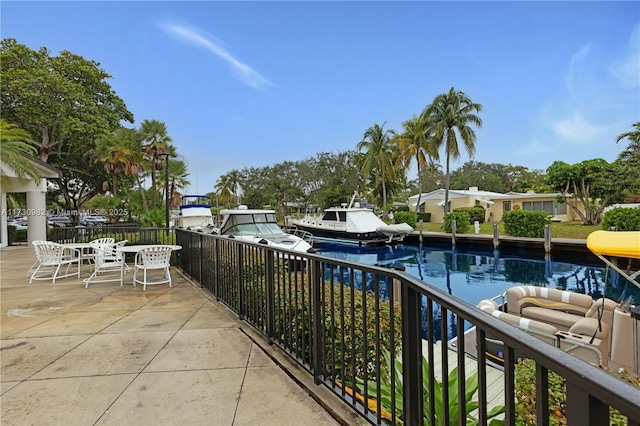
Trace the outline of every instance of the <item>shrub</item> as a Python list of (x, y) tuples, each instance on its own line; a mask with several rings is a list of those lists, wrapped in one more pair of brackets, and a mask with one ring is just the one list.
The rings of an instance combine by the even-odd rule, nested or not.
[(480, 224), (485, 222), (485, 208), (479, 205), (472, 207), (463, 207), (454, 209), (453, 212), (463, 211), (468, 213), (470, 217), (470, 223), (473, 223), (477, 220)]
[(406, 223), (415, 229), (417, 222), (417, 215), (415, 212), (405, 211), (396, 211), (394, 214), (394, 219), (395, 223), (401, 223), (405, 222)]
[[(392, 364), (389, 351), (383, 348), (382, 353), (386, 367), (384, 371), (390, 373), (381, 375), (380, 385), (381, 403), (381, 417), (387, 420), (392, 420), (391, 415), (393, 409), (391, 405), (392, 399), (391, 374), (395, 375), (395, 399), (398, 404), (396, 408), (398, 416), (395, 420), (399, 424), (405, 424), (406, 420), (402, 411), (403, 391), (402, 384), (403, 366), (401, 360), (397, 359)], [(434, 382), (435, 418), (436, 425), (444, 425), (444, 412), (445, 402), (442, 397), (442, 390), (445, 385), (450, 390), (447, 407), (450, 424), (454, 424), (460, 412), (457, 390), (459, 377), (457, 368), (454, 368), (449, 374), (446, 383), (434, 378)], [(465, 379), (465, 394), (463, 399), (467, 415), (466, 424), (471, 425), (478, 424), (478, 419), (469, 414), (478, 409), (478, 402), (474, 397), (478, 389), (478, 373), (474, 372)], [(422, 359), (423, 393), (423, 423), (428, 425), (430, 421), (429, 404), (430, 395), (429, 364), (423, 354)], [(365, 381), (358, 378), (357, 382), (358, 388), (364, 394), (365, 386), (369, 395), (378, 395), (378, 383), (374, 380)], [(495, 418), (506, 410), (502, 405), (493, 408), (487, 412), (487, 420), (490, 420), (489, 425), (504, 425), (504, 421)], [(374, 406), (374, 411), (378, 408)]]
[(405, 205), (399, 205), (401, 206), (397, 206), (396, 211), (406, 211), (406, 212), (410, 211), (409, 206)]
[(15, 234), (15, 238), (14, 241), (17, 242), (26, 242), (27, 240), (27, 230), (25, 229), (17, 229)]
[(421, 220), (424, 222), (430, 222), (431, 217), (431, 213), (429, 212), (419, 212), (421, 213), (417, 213), (417, 219), (418, 221)]
[(505, 234), (518, 237), (540, 238), (544, 238), (544, 225), (551, 223), (548, 214), (543, 211), (512, 210), (504, 213), (502, 219), (504, 226)]
[(470, 215), (465, 211), (455, 211), (446, 215), (444, 221), (444, 226), (445, 232), (451, 233), (452, 229), (451, 222), (456, 219), (456, 232), (462, 234), (467, 233), (470, 228)]
[(602, 228), (607, 230), (614, 226), (619, 231), (640, 231), (640, 207), (630, 208), (617, 207), (605, 213), (601, 223)]
[[(515, 408), (516, 424), (521, 425), (537, 425), (536, 410), (536, 363), (529, 359), (521, 359), (515, 366), (515, 394), (516, 404)], [(566, 413), (566, 391), (565, 380), (557, 374), (550, 371), (548, 375), (549, 391), (549, 424), (554, 425), (567, 424)], [(606, 368), (607, 372), (635, 386), (640, 388), (640, 379), (631, 375), (624, 370), (616, 371)], [(627, 418), (614, 408), (610, 408), (609, 425), (627, 425)]]

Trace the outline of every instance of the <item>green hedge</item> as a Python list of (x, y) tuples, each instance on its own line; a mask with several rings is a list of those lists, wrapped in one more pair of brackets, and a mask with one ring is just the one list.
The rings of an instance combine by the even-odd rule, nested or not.
[(470, 217), (470, 223), (474, 223), (476, 220), (480, 223), (484, 223), (486, 214), (485, 213), (485, 208), (479, 205), (472, 207), (462, 207), (454, 209), (453, 212), (467, 212)]
[(544, 238), (544, 225), (550, 224), (549, 215), (543, 211), (512, 210), (504, 213), (502, 220), (505, 232), (507, 235), (519, 237), (540, 238)]
[(630, 208), (617, 207), (605, 213), (602, 219), (601, 225), (603, 229), (608, 230), (612, 227), (615, 227), (617, 231), (640, 231), (640, 207)]
[(444, 219), (444, 226), (445, 232), (451, 233), (452, 229), (451, 224), (452, 220), (456, 220), (456, 233), (464, 234), (468, 232), (470, 228), (470, 215), (465, 211), (454, 211), (446, 215)]
[(401, 223), (405, 222), (409, 225), (413, 227), (415, 229), (417, 222), (417, 215), (415, 212), (405, 211), (396, 211), (394, 214), (394, 219), (395, 223)]

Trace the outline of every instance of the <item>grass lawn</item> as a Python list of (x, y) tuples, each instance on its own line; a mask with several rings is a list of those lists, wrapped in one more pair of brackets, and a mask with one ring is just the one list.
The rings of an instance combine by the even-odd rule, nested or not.
[[(551, 224), (551, 234), (552, 238), (561, 238), (586, 239), (589, 234), (594, 231), (601, 228), (597, 225), (591, 226), (584, 225), (579, 221), (572, 222), (555, 222)], [(426, 222), (428, 223), (423, 223), (423, 232), (444, 232), (443, 224)], [(483, 223), (480, 227), (480, 234), (493, 235), (493, 223)], [(500, 235), (505, 235), (503, 224), (499, 222), (499, 231)], [(474, 232), (472, 227), (470, 232)]]

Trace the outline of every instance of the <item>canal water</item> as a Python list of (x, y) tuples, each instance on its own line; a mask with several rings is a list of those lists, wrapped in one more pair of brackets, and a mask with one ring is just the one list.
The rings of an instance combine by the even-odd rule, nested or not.
[(417, 278), (475, 306), (482, 300), (494, 298), (502, 294), (510, 287), (518, 285), (530, 285), (561, 289), (590, 295), (595, 299), (602, 297), (604, 291), (609, 299), (619, 301), (633, 294), (636, 303), (640, 301), (640, 291), (613, 270), (606, 270), (603, 265), (580, 263), (576, 261), (556, 260), (551, 256), (534, 258), (528, 258), (507, 252), (496, 252), (445, 249), (423, 245), (404, 245), (373, 247), (361, 247), (352, 245), (321, 242), (313, 245), (319, 254), (339, 260), (386, 267), (401, 268), (409, 274)]

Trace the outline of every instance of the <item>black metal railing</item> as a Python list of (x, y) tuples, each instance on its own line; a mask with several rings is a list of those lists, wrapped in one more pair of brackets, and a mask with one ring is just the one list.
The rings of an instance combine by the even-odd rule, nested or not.
[(84, 227), (80, 226), (76, 227), (71, 227), (49, 228), (49, 233), (48, 240), (63, 243), (73, 243), (88, 242), (100, 238), (111, 237), (118, 241), (127, 240), (129, 244), (175, 244), (175, 232), (173, 229), (159, 228), (141, 228), (134, 224), (115, 224), (113, 225), (96, 226)]
[[(550, 423), (549, 400), (549, 375), (552, 371), (563, 378), (566, 395), (566, 418), (569, 425), (609, 425), (611, 406), (628, 418), (628, 425), (640, 425), (640, 390), (606, 372), (537, 339), (424, 282), (399, 271), (331, 259), (317, 255), (275, 250), (264, 245), (247, 243), (234, 239), (177, 229), (176, 240), (182, 247), (178, 264), (184, 271), (313, 375), (315, 383), (328, 387), (371, 423), (421, 425), (477, 423), (484, 426), (494, 419), (508, 425), (517, 424), (516, 384), (516, 365), (519, 358), (527, 358), (535, 362), (535, 416), (532, 424), (546, 425)], [(486, 364), (487, 335), (503, 342), (504, 368), (501, 372)], [(456, 352), (447, 344), (454, 338)], [(475, 358), (467, 357), (466, 352), (475, 353)]]

